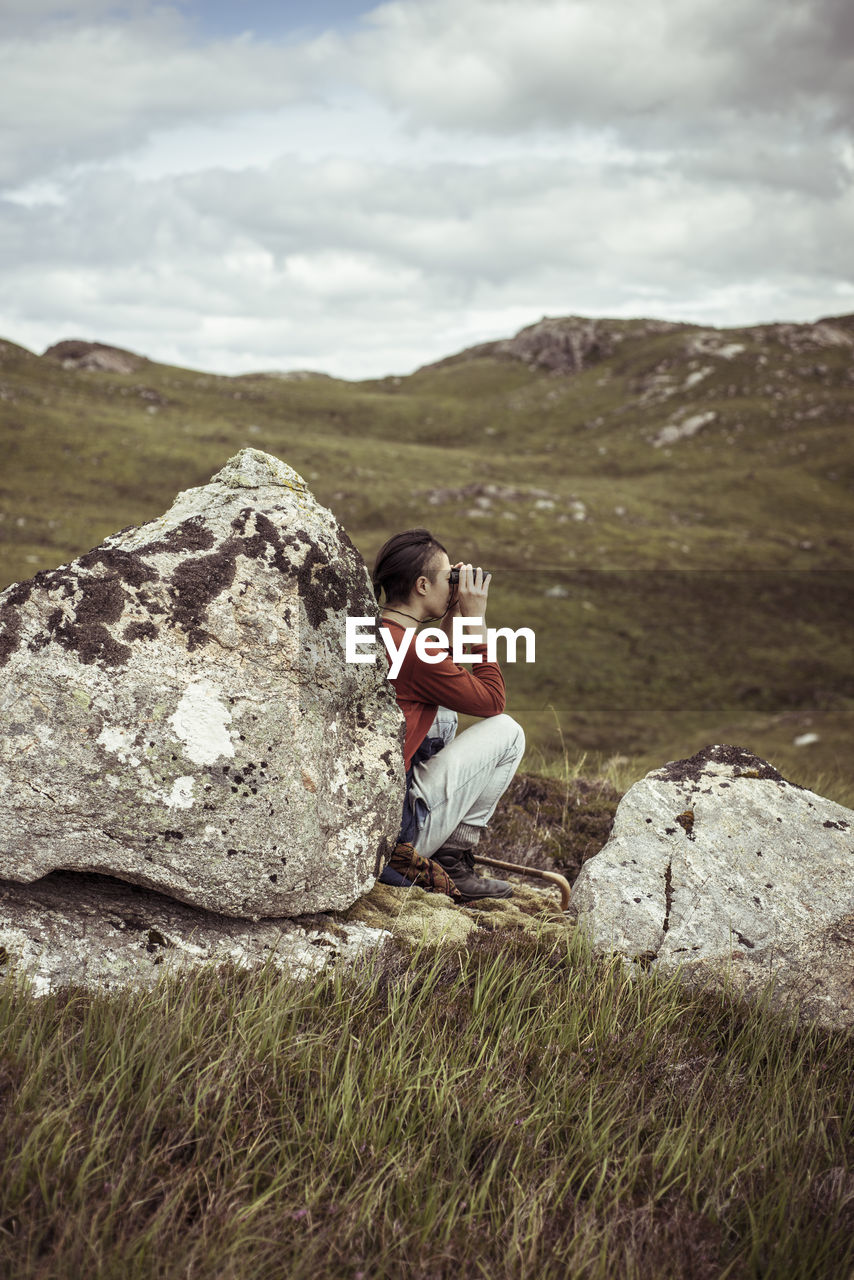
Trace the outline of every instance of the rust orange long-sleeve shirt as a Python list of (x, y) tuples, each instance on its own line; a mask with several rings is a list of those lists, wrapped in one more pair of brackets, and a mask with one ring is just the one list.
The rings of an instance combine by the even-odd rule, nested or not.
[[(502, 713), (506, 704), (505, 684), (499, 663), (486, 661), (486, 644), (471, 644), (470, 652), (482, 655), (480, 663), (464, 666), (454, 663), (449, 651), (440, 663), (428, 664), (417, 656), (414, 636), (402, 661), (401, 670), (393, 682), (398, 703), (404, 713), (406, 725), (404, 752), (405, 769), (409, 768), (414, 755), (427, 733), (440, 705), (471, 716), (488, 717)], [(400, 646), (405, 628), (397, 622), (386, 619), (383, 624), (391, 629), (395, 645)], [(391, 667), (391, 657), (386, 650), (387, 661)]]

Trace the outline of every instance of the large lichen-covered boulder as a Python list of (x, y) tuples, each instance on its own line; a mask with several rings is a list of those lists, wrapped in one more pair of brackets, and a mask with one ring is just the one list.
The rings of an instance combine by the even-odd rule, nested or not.
[(247, 448), (203, 486), (181, 493), (165, 516), (140, 527), (125, 529), (75, 561), (11, 587), (0, 596), (0, 879), (30, 882), (55, 869), (103, 872), (219, 913), (256, 919), (346, 908), (373, 885), (387, 842), (397, 834), (404, 781), (401, 745), (402, 720), (384, 664), (348, 664), (345, 660), (345, 618), (377, 613), (365, 564), (334, 516), (317, 502), (295, 471), (270, 455)]
[(772, 765), (740, 747), (713, 746), (648, 774), (625, 794), (617, 810), (611, 837), (602, 851), (585, 863), (573, 887), (572, 911), (595, 946), (664, 972), (677, 971), (689, 983), (728, 980), (747, 997), (765, 993), (774, 1005), (797, 1007), (803, 1020), (834, 1027), (854, 1027), (854, 812), (785, 780)]

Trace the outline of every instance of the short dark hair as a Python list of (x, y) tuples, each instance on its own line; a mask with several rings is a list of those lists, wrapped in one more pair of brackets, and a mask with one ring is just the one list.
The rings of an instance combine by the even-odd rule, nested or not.
[(447, 553), (446, 548), (425, 528), (419, 527), (396, 534), (381, 547), (377, 555), (372, 576), (374, 590), (378, 603), (381, 591), (385, 591), (386, 601), (408, 599), (418, 577), (424, 574), (432, 579), (426, 568), (439, 552)]

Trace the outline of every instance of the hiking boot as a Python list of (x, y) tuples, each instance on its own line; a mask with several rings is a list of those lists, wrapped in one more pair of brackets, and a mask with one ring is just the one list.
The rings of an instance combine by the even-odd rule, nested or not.
[(469, 850), (447, 849), (443, 848), (432, 855), (432, 860), (438, 863), (447, 873), (461, 893), (464, 899), (471, 900), (482, 898), (507, 898), (513, 895), (511, 883), (498, 879), (492, 879), (480, 876), (474, 872), (474, 854)]

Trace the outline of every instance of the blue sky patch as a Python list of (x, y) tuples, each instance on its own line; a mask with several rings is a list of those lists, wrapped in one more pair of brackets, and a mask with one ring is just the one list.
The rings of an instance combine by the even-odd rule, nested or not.
[(237, 35), (250, 30), (259, 37), (276, 38), (298, 33), (310, 36), (331, 28), (345, 30), (356, 25), (361, 15), (377, 6), (368, 0), (291, 0), (181, 0), (180, 9), (206, 37), (217, 38)]

